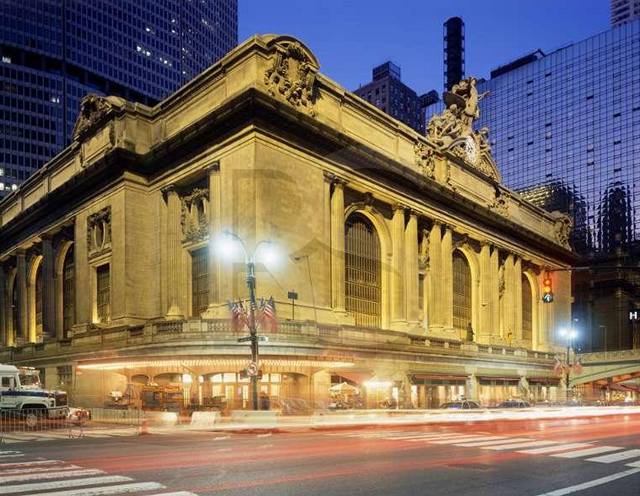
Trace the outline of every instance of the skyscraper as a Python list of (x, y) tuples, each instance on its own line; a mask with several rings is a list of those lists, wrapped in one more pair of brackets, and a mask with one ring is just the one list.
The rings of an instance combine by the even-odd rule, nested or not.
[(237, 44), (237, 0), (194, 1), (188, 0), (121, 0), (117, 2), (90, 0), (0, 0), (2, 15), (0, 19), (0, 196), (7, 193), (70, 142), (81, 98), (88, 93), (111, 94), (145, 103), (153, 103), (166, 96), (221, 57)]
[(388, 61), (383, 64), (374, 68), (372, 72), (372, 81), (354, 90), (355, 94), (366, 100), (390, 115), (406, 124), (422, 134), (425, 132), (425, 116), (424, 109), (427, 104), (438, 98), (436, 93), (432, 91), (424, 95), (418, 96), (416, 92), (401, 81), (401, 72), (400, 67), (392, 62)]
[(575, 298), (574, 313), (590, 337), (590, 346), (597, 349), (625, 348), (631, 345), (633, 332), (627, 311), (640, 305), (640, 286), (636, 272), (625, 270), (605, 270), (605, 267), (637, 265), (640, 256), (640, 18), (546, 55), (540, 50), (492, 71), (491, 78), (479, 84), (479, 92), (490, 92), (481, 102), (481, 116), (477, 125), (490, 127), (493, 150), (506, 184), (520, 191), (528, 199), (549, 210), (558, 209), (571, 214), (574, 221), (573, 246), (584, 257), (583, 264), (593, 268), (592, 272), (576, 273), (574, 290)]
[(465, 44), (465, 26), (463, 20), (459, 17), (451, 17), (443, 25), (444, 68), (444, 90), (447, 91), (451, 90), (452, 86), (464, 78), (465, 70), (464, 50)]
[(630, 22), (640, 17), (640, 0), (611, 0), (611, 24), (613, 27)]

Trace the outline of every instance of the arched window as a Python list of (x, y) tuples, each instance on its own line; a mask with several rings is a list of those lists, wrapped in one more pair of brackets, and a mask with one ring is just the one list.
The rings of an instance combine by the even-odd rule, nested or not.
[(471, 270), (466, 258), (460, 251), (456, 250), (453, 254), (453, 326), (457, 329), (467, 331), (472, 321), (471, 314), (472, 307), (471, 278)]
[(63, 265), (63, 329), (64, 337), (67, 338), (67, 332), (70, 330), (74, 323), (75, 305), (75, 280), (74, 257), (74, 249), (72, 245), (67, 251)]
[(381, 250), (378, 235), (371, 221), (361, 214), (351, 214), (347, 220), (345, 230), (346, 310), (354, 315), (356, 324), (360, 326), (379, 327), (381, 322)]
[(35, 285), (35, 320), (36, 336), (42, 335), (43, 331), (43, 325), (42, 321), (43, 313), (43, 296), (42, 263), (39, 263), (36, 270)]
[(531, 340), (532, 338), (533, 323), (532, 308), (532, 290), (530, 282), (526, 275), (522, 274), (522, 335), (524, 340)]

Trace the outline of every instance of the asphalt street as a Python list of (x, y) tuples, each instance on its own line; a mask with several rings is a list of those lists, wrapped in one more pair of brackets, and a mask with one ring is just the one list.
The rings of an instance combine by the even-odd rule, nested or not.
[(281, 433), (226, 433), (206, 432), (140, 436), (106, 435), (101, 438), (62, 439), (47, 442), (33, 441), (0, 445), (0, 494), (63, 496), (102, 496), (122, 494), (188, 496), (225, 495), (523, 495), (562, 494), (636, 496), (640, 495), (640, 414), (615, 417), (562, 420), (510, 421), (443, 426), (373, 428)]

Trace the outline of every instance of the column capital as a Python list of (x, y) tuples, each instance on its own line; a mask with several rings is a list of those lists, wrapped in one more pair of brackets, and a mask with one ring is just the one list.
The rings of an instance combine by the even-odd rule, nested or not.
[(211, 173), (216, 173), (220, 171), (220, 161), (216, 160), (205, 166), (205, 170)]
[(336, 175), (334, 173), (324, 170), (323, 171), (323, 178), (325, 182), (331, 183), (336, 179)]
[(392, 205), (392, 209), (394, 213), (397, 211), (402, 211), (403, 213), (409, 210), (409, 207), (399, 202), (394, 202)]
[(413, 208), (409, 208), (408, 211), (408, 212), (411, 217), (415, 217), (417, 218), (420, 214), (421, 213), (417, 210)]
[(167, 200), (168, 196), (172, 194), (177, 193), (177, 189), (175, 183), (171, 183), (161, 188), (161, 191), (165, 200)]

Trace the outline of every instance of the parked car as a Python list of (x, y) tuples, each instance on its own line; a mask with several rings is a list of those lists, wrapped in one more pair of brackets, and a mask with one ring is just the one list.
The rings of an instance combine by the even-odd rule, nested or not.
[(531, 407), (530, 403), (526, 401), (517, 399), (513, 399), (502, 402), (498, 406), (498, 408), (527, 408)]
[(476, 409), (480, 408), (480, 404), (475, 401), (469, 400), (459, 400), (461, 401), (456, 401), (443, 403), (440, 407), (442, 409)]

